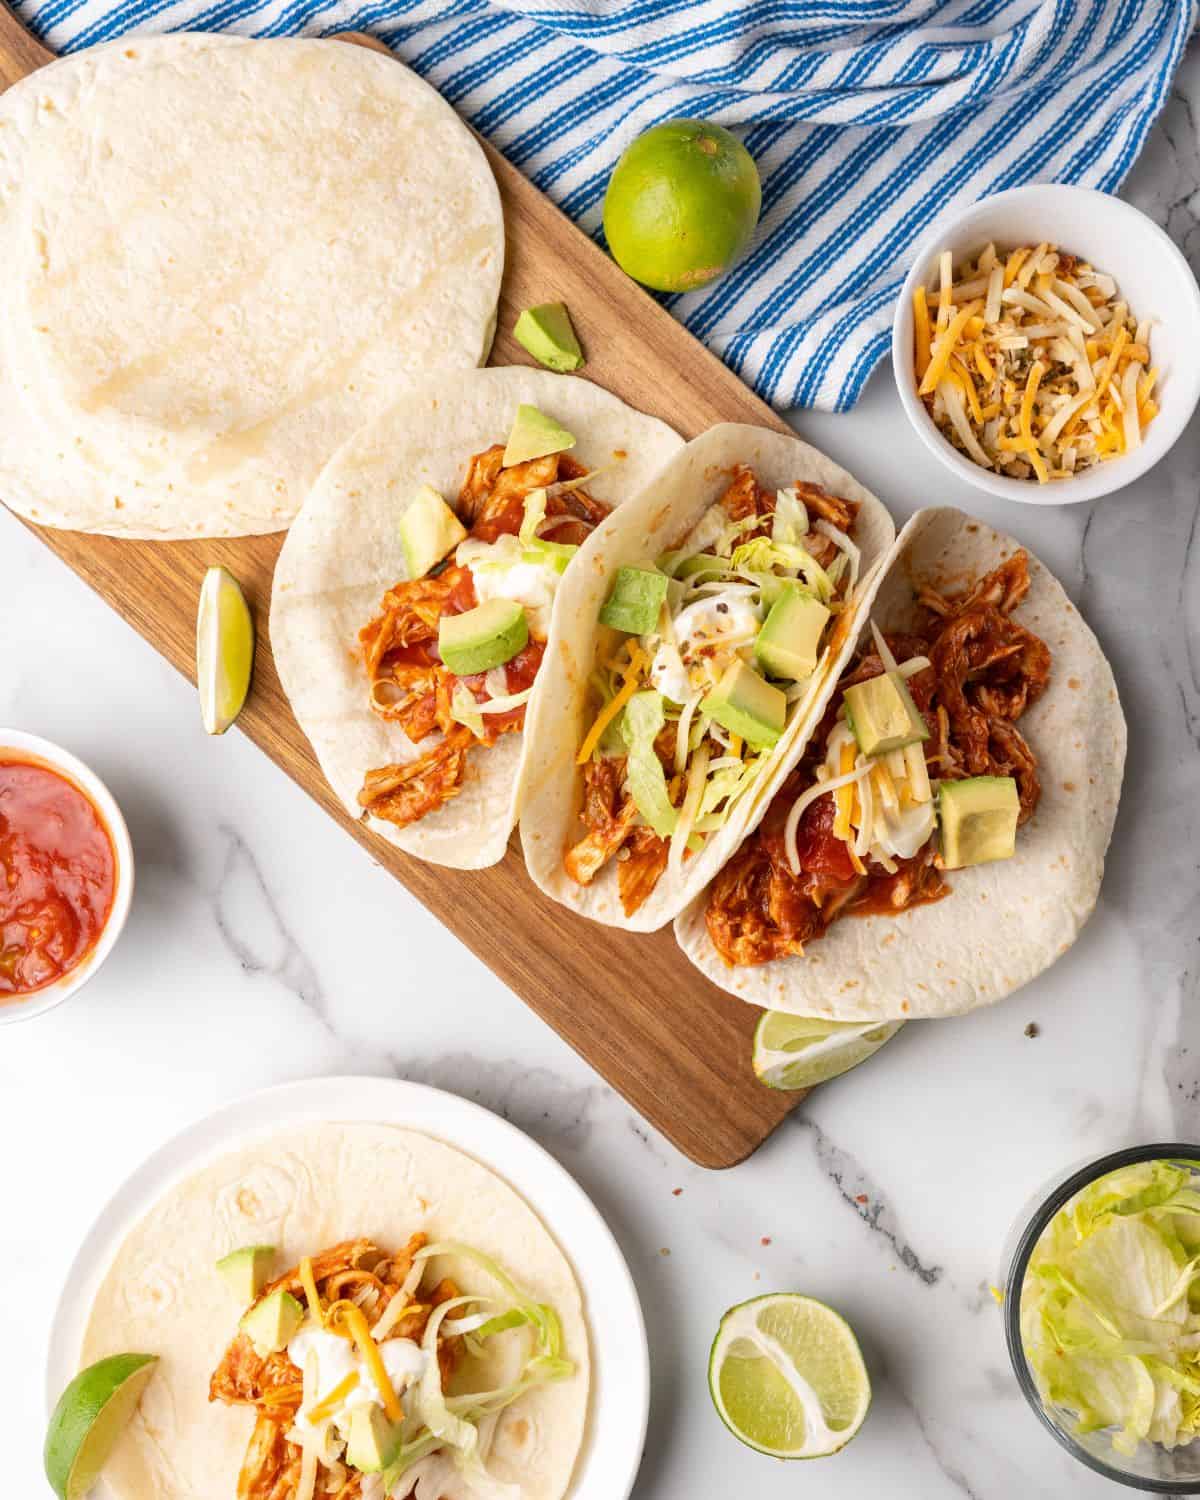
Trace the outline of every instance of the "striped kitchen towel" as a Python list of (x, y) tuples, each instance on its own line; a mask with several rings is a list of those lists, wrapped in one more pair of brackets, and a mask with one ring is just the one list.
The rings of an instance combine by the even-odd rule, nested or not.
[(675, 115), (701, 116), (737, 130), (760, 165), (764, 214), (751, 250), (732, 272), (704, 290), (667, 299), (676, 315), (776, 407), (849, 408), (887, 347), (893, 306), (914, 243), (940, 211), (1028, 181), (1062, 181), (1114, 190), (1124, 178), (1164, 100), (1194, 19), (1194, 0), (606, 0), (20, 0), (20, 13), (55, 50), (71, 50), (128, 33), (196, 28), (262, 36), (364, 29), (377, 33), (589, 232), (599, 236), (604, 187), (620, 150), (644, 128)]

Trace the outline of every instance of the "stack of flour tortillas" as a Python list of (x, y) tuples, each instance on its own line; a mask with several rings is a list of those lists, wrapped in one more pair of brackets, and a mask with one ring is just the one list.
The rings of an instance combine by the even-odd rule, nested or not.
[(354, 431), (431, 373), (479, 366), (490, 349), (505, 248), (499, 195), (481, 149), (447, 103), (397, 61), (362, 48), (314, 40), (252, 41), (230, 37), (185, 35), (113, 44), (53, 63), (0, 96), (0, 242), (7, 278), (0, 314), (0, 497), (17, 512), (42, 524), (134, 537), (221, 536), (275, 531), (287, 526), (325, 462)]

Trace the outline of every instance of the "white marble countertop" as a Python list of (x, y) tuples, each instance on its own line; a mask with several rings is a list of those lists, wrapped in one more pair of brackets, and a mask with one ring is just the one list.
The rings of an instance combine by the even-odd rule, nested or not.
[[(816, 1093), (749, 1163), (722, 1175), (695, 1168), (638, 1118), (568, 1048), (236, 731), (216, 741), (202, 735), (193, 690), (58, 561), (0, 508), (0, 720), (68, 745), (105, 778), (127, 813), (138, 861), (138, 892), (127, 933), (101, 976), (57, 1013), (0, 1032), (0, 1259), (7, 1291), (1, 1381), (7, 1495), (49, 1495), (41, 1473), (43, 1352), (61, 1278), (86, 1228), (118, 1183), (165, 1137), (227, 1100), (273, 1082), (336, 1072), (384, 1073), (430, 1082), (481, 1102), (532, 1133), (573, 1172), (613, 1225), (642, 1294), (652, 1346), (654, 1405), (637, 1500), (696, 1500), (706, 1496), (921, 1500), (1058, 1500), (1115, 1493), (1062, 1454), (1026, 1408), (1010, 1374), (999, 1316), (988, 1293), (1009, 1228), (1037, 1187), (1061, 1166), (1131, 1140), (1200, 1138), (1200, 1012), (1195, 1008), (1200, 900), (1200, 547), (1193, 544), (1199, 513), (1200, 423), (1195, 420), (1168, 460), (1134, 488), (1095, 507), (1013, 508), (950, 484), (907, 429), (885, 368), (851, 415), (800, 418), (798, 428), (886, 498), (900, 520), (923, 503), (957, 503), (1018, 534), (1057, 572), (1112, 657), (1131, 729), (1126, 791), (1098, 912), (1075, 949), (1035, 985), (994, 1009), (961, 1020), (911, 1025), (870, 1064)], [(769, 1289), (800, 1289), (838, 1306), (858, 1330), (874, 1383), (874, 1407), (861, 1434), (841, 1456), (813, 1465), (782, 1466), (740, 1447), (721, 1427), (706, 1394), (706, 1354), (720, 1315), (730, 1304)], [(1200, 53), (1194, 47), (1128, 191), (1199, 261), (1200, 150), (1192, 107), (1200, 96)], [(355, 953), (363, 922), (395, 934), (393, 961)]]

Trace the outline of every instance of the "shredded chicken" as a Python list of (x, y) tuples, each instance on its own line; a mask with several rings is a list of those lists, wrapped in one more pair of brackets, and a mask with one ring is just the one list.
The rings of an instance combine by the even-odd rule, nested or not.
[[(454, 692), (462, 684), (476, 702), (487, 703), (493, 695), (486, 673), (459, 678), (443, 665), (436, 646), (442, 617), (471, 610), (477, 602), (471, 570), (452, 562), (434, 574), (398, 583), (383, 596), (378, 616), (360, 631), (359, 640), (368, 679), (372, 711), (400, 727), (415, 747), (437, 733), (440, 742), (414, 759), (368, 770), (358, 797), (359, 805), (372, 815), (403, 828), (437, 810), (462, 790), (469, 766), (469, 752), (477, 745), (492, 746), (501, 734), (522, 730), (526, 707), (481, 716), (481, 728), (471, 728), (455, 717)], [(586, 473), (568, 454), (558, 454), (503, 468), (504, 445), (498, 444), (471, 458), (455, 509), (472, 538), (488, 542), (519, 531), (528, 494), (536, 488), (548, 488), (546, 516), (539, 535), (558, 543), (578, 545), (610, 509), (573, 484)], [(508, 694), (518, 694), (533, 685), (544, 650), (544, 641), (532, 639), (503, 669)]]
[[(255, 1407), (258, 1416), (238, 1479), (237, 1500), (294, 1500), (299, 1484), (303, 1450), (287, 1436), (301, 1403), (303, 1376), (284, 1350), (261, 1357), (243, 1332), (238, 1331), (210, 1380), (209, 1400)], [(354, 1301), (373, 1324), (400, 1289), (411, 1271), (415, 1254), (425, 1245), (427, 1237), (419, 1232), (391, 1256), (366, 1237), (342, 1242), (312, 1258), (313, 1276), (324, 1307), (343, 1299)], [(457, 1286), (445, 1278), (398, 1320), (387, 1337), (420, 1341), (432, 1309), (458, 1294)], [(359, 1500), (362, 1476), (342, 1463), (318, 1467), (316, 1495), (321, 1500)], [(258, 1300), (285, 1289), (307, 1309), (307, 1296), (297, 1266), (265, 1286)], [(444, 1385), (450, 1379), (461, 1357), (461, 1339), (439, 1336), (438, 1357)]]
[[(1043, 641), (1009, 617), (1029, 591), (1028, 555), (1020, 550), (962, 595), (948, 596), (925, 587), (917, 595), (929, 616), (922, 635), (889, 635), (888, 646), (899, 661), (927, 655), (933, 665), (909, 678), (908, 687), (931, 732), (924, 751), (931, 776), (945, 780), (980, 775), (1013, 776), (1019, 789), (1019, 825), (1034, 814), (1040, 794), (1036, 757), (1014, 723), (1045, 690), (1051, 670), (1051, 654)], [(900, 861), (894, 874), (868, 861), (865, 875), (855, 869), (845, 842), (834, 834), (834, 798), (818, 796), (801, 815), (796, 840), (801, 873), (792, 874), (784, 842), (784, 827), (793, 802), (812, 781), (837, 715), (841, 693), (834, 697), (802, 763), (775, 798), (761, 825), (711, 884), (705, 922), (714, 945), (728, 964), (753, 965), (798, 955), (842, 916), (897, 912), (944, 898), (950, 891), (931, 841), (913, 859)], [(880, 675), (884, 665), (873, 651), (863, 655), (841, 681), (840, 689)]]

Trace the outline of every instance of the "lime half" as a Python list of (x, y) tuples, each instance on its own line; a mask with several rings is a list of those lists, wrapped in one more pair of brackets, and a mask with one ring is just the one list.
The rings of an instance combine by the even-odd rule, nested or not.
[(769, 1087), (781, 1090), (807, 1089), (841, 1075), (871, 1056), (901, 1028), (902, 1022), (842, 1023), (798, 1016), (779, 1011), (766, 1011), (759, 1022), (754, 1037), (753, 1068), (758, 1079)]
[(718, 1414), (736, 1438), (759, 1451), (783, 1459), (815, 1458), (836, 1453), (857, 1433), (867, 1413), (871, 1397), (870, 1381), (856, 1338), (846, 1321), (824, 1304), (796, 1293), (768, 1294), (731, 1308), (723, 1317), (710, 1355), (709, 1389)]
[(44, 1448), (44, 1471), (59, 1500), (81, 1500), (95, 1483), (117, 1439), (131, 1417), (145, 1387), (158, 1362), (156, 1356), (140, 1354), (120, 1354), (103, 1359), (80, 1372), (64, 1390), (51, 1416)]
[(207, 571), (201, 588), (197, 619), (197, 678), (204, 729), (211, 735), (223, 734), (234, 722), (242, 708), (249, 690), (254, 652), (254, 626), (250, 611), (238, 582), (224, 567), (215, 566)]

